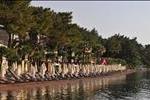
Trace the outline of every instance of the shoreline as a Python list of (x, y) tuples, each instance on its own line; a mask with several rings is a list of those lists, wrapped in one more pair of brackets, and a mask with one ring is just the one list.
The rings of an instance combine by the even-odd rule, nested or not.
[(21, 89), (28, 89), (35, 88), (39, 88), (44, 86), (53, 85), (57, 87), (57, 84), (65, 84), (72, 81), (73, 82), (79, 80), (86, 80), (104, 78), (109, 78), (122, 75), (126, 75), (131, 74), (137, 72), (137, 70), (133, 69), (127, 69), (127, 70), (120, 72), (115, 72), (104, 75), (99, 76), (95, 77), (85, 77), (77, 79), (65, 79), (61, 80), (45, 81), (35, 82), (19, 83), (12, 83), (4, 84), (0, 84), (0, 91), (10, 91), (14, 90), (17, 91)]

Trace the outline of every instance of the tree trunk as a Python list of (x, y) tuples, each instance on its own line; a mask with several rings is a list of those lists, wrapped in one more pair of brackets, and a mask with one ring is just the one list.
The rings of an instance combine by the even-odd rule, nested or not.
[(8, 41), (8, 46), (10, 49), (12, 42), (12, 34), (8, 32), (9, 37), (8, 35), (9, 38)]

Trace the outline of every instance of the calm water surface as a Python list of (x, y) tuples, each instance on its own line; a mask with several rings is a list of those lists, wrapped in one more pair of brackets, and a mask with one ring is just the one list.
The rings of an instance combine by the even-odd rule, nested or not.
[(77, 80), (63, 81), (52, 82), (48, 83), (48, 85), (37, 87), (24, 89), (20, 88), (15, 90), (0, 90), (0, 100), (150, 100), (150, 72), (146, 72), (142, 73), (143, 72), (139, 72), (137, 73), (136, 73), (128, 75), (123, 75), (110, 77), (100, 78), (80, 79)]

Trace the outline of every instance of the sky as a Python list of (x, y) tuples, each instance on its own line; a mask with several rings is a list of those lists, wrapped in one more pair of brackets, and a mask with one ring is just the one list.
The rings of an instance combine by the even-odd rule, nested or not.
[(142, 45), (150, 44), (150, 1), (33, 1), (32, 0), (31, 5), (36, 6), (44, 6), (42, 7), (50, 8), (56, 12), (74, 12), (72, 13), (73, 19), (73, 23), (76, 23), (82, 27), (84, 27), (90, 30), (94, 28), (98, 31), (99, 35), (100, 35), (104, 38), (107, 38), (115, 34), (117, 34), (119, 33), (123, 35), (127, 36), (131, 38), (137, 37), (137, 40), (138, 42), (144, 44)]

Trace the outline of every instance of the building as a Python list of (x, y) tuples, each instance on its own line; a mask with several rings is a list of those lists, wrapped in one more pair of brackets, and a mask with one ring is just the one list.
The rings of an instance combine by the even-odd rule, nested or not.
[(9, 38), (9, 35), (8, 34), (4, 29), (0, 28), (0, 46), (4, 46), (7, 47)]

